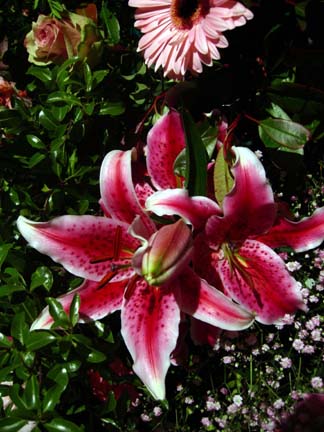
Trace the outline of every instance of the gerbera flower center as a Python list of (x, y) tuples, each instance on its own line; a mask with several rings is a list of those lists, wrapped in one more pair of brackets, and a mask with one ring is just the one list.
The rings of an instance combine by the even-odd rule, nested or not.
[(191, 29), (193, 25), (208, 14), (210, 6), (209, 5), (209, 0), (172, 0), (171, 7), (171, 19), (174, 26), (178, 29), (184, 30), (185, 29)]

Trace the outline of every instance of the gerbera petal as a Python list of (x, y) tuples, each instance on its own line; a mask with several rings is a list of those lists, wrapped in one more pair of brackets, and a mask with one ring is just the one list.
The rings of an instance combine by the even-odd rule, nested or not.
[(100, 189), (103, 208), (110, 214), (112, 218), (118, 220), (131, 224), (135, 217), (139, 215), (151, 231), (154, 232), (154, 226), (144, 211), (139, 201), (135, 191), (132, 176), (132, 159), (136, 157), (136, 149), (126, 151), (114, 150), (107, 154), (102, 163), (100, 173)]
[(324, 239), (324, 207), (318, 209), (309, 217), (304, 218), (300, 221), (294, 222), (284, 218), (281, 218), (278, 223), (271, 228), (268, 233), (257, 237), (257, 240), (264, 243), (273, 248), (287, 246), (298, 252), (305, 251), (316, 247), (320, 245)]
[[(80, 298), (79, 318), (79, 322), (83, 323), (92, 320), (98, 320), (115, 311), (121, 309), (125, 288), (128, 282), (128, 279), (117, 282), (111, 282), (104, 284), (88, 280), (85, 280), (82, 285), (57, 299), (62, 305), (65, 312), (68, 313), (70, 308), (71, 303), (75, 294), (79, 294)], [(48, 305), (33, 323), (31, 327), (31, 330), (52, 328), (53, 319), (49, 312)]]
[(167, 189), (165, 190), (156, 192), (147, 199), (145, 205), (146, 209), (160, 216), (167, 215), (179, 215), (189, 223), (196, 229), (202, 227), (210, 216), (215, 215), (221, 215), (221, 211), (217, 203), (206, 197), (200, 196), (189, 197), (187, 189)]
[[(202, 64), (211, 65), (213, 59), (219, 58), (219, 52), (211, 47), (215, 46), (224, 47), (226, 39), (222, 37), (221, 32), (245, 24), (247, 20), (252, 18), (253, 14), (239, 2), (233, 1), (220, 1), (196, 2), (196, 6), (192, 9), (192, 13), (183, 15), (181, 11), (182, 7), (169, 0), (152, 2), (131, 0), (129, 5), (137, 8), (135, 14), (135, 27), (140, 29), (144, 35), (139, 42), (139, 51), (144, 50), (145, 63), (150, 66), (156, 63), (155, 71), (161, 65), (164, 70), (164, 76), (176, 79), (182, 79), (188, 69), (194, 74), (202, 72)], [(184, 51), (183, 46), (189, 47)], [(153, 50), (149, 47), (154, 44)]]
[(153, 184), (158, 189), (176, 188), (182, 180), (174, 174), (174, 163), (178, 155), (185, 147), (185, 138), (180, 116), (179, 112), (171, 111), (170, 112), (162, 116), (150, 130), (147, 137), (147, 168)]
[(214, 326), (229, 330), (240, 330), (248, 327), (254, 322), (254, 316), (236, 304), (229, 298), (215, 288), (210, 285), (204, 280), (199, 277), (192, 271), (189, 269), (178, 278), (177, 283), (176, 297), (181, 310), (195, 318)]
[(305, 309), (300, 289), (295, 279), (290, 275), (285, 266), (285, 264), (275, 252), (267, 246), (255, 240), (246, 240), (238, 252), (235, 259), (230, 262), (226, 259), (219, 261), (218, 268), (220, 276), (224, 285), (235, 301), (242, 305), (256, 315), (256, 319), (261, 322), (267, 324), (271, 324), (275, 323), (286, 314), (295, 313), (297, 309)]
[(264, 169), (260, 161), (252, 151), (246, 148), (240, 147), (232, 147), (237, 157), (234, 165), (231, 170), (234, 177), (234, 185), (232, 189), (225, 197), (223, 203), (223, 207), (224, 219), (213, 218), (209, 226), (207, 225), (207, 233), (212, 236), (214, 232), (218, 236), (221, 229), (225, 234), (225, 229), (228, 230), (227, 238), (232, 241), (236, 241), (243, 240), (250, 236), (261, 234), (268, 230), (273, 224), (275, 219), (276, 211), (272, 189), (267, 180)]
[(129, 225), (108, 218), (84, 215), (85, 216), (71, 216), (60, 216), (48, 222), (36, 222), (30, 221), (22, 216), (18, 217), (17, 226), (21, 233), (31, 246), (40, 252), (50, 256), (55, 261), (60, 263), (73, 274), (90, 280), (99, 281), (112, 270), (111, 264), (124, 264), (129, 263), (133, 252), (137, 249), (140, 244), (138, 240), (133, 238), (128, 232)]
[(170, 356), (176, 346), (178, 336), (180, 319), (180, 310), (171, 291), (164, 287), (157, 288), (149, 286), (143, 279), (139, 279), (136, 283), (133, 291), (128, 299), (125, 298), (121, 313), (122, 327), (122, 335), (134, 361), (133, 369), (150, 391), (155, 399), (165, 399), (165, 379), (167, 371), (170, 365)]

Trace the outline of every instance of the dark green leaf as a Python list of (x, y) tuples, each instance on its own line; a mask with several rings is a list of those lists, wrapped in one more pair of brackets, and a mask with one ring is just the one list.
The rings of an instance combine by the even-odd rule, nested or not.
[(55, 418), (49, 423), (45, 423), (44, 426), (47, 431), (52, 432), (84, 432), (84, 429), (76, 425), (76, 424), (62, 418)]
[(93, 87), (97, 86), (100, 82), (102, 82), (104, 78), (108, 75), (109, 71), (107, 70), (99, 70), (94, 72), (93, 73), (93, 79), (92, 77), (93, 83)]
[(47, 331), (36, 330), (29, 333), (25, 344), (27, 349), (31, 351), (35, 351), (55, 341), (56, 337), (52, 334)]
[(17, 432), (21, 431), (23, 427), (28, 423), (26, 422), (28, 421), (13, 417), (6, 417), (8, 418), (4, 418), (0, 419), (0, 428), (1, 432)]
[(41, 110), (39, 113), (39, 121), (41, 125), (45, 128), (49, 130), (56, 130), (58, 125), (50, 111), (46, 110)]
[(224, 158), (223, 147), (218, 152), (214, 168), (214, 185), (215, 195), (218, 202), (220, 206), (222, 205), (224, 198), (232, 189), (234, 182), (234, 180), (231, 174), (229, 167)]
[(51, 288), (53, 283), (53, 276), (51, 271), (48, 267), (44, 266), (41, 266), (36, 269), (36, 271), (32, 274), (30, 288), (31, 293), (36, 287), (43, 286), (49, 292)]
[(46, 83), (50, 83), (52, 79), (52, 74), (51, 69), (47, 67), (41, 66), (31, 65), (33, 66), (30, 66), (26, 73), (28, 74), (26, 75), (31, 75), (37, 78), (43, 82)]
[(72, 326), (75, 326), (77, 323), (79, 319), (79, 312), (80, 302), (80, 298), (79, 294), (75, 294), (71, 303), (69, 313), (70, 323), (71, 321)]
[(44, 413), (48, 412), (53, 411), (55, 407), (60, 401), (61, 396), (65, 388), (60, 385), (54, 385), (47, 390), (43, 398), (42, 406), (42, 410)]
[(106, 361), (106, 355), (100, 351), (94, 350), (90, 353), (89, 354), (87, 360), (92, 363), (99, 363), (104, 361), (105, 359)]
[(28, 142), (33, 148), (42, 149), (46, 149), (46, 146), (41, 139), (34, 135), (30, 135), (30, 134), (26, 136), (26, 138)]
[[(4, 243), (0, 245), (0, 270), (2, 266), (7, 257), (9, 251), (13, 246), (13, 244), (12, 243), (8, 243), (6, 244)], [(1, 291), (1, 287), (0, 289)]]
[(0, 347), (5, 348), (10, 348), (12, 345), (12, 341), (8, 339), (8, 337), (4, 335), (4, 334), (0, 332)]
[(76, 96), (69, 94), (66, 93), (62, 91), (58, 91), (49, 95), (47, 99), (47, 103), (62, 103), (62, 102), (69, 105), (78, 105), (82, 106), (82, 104), (80, 100)]
[(35, 409), (38, 407), (39, 403), (39, 385), (37, 377), (35, 375), (31, 375), (29, 379), (27, 380), (24, 391), (23, 396), (26, 406), (29, 409)]
[(111, 11), (107, 8), (105, 3), (103, 3), (102, 6), (100, 14), (101, 18), (103, 21), (105, 25), (108, 36), (108, 42), (113, 45), (118, 43), (119, 42), (120, 34), (120, 29), (118, 20), (115, 15), (113, 15)]
[(90, 67), (88, 63), (86, 62), (83, 63), (84, 78), (86, 86), (86, 92), (91, 92), (92, 88), (92, 72)]
[(28, 337), (29, 333), (29, 329), (25, 321), (25, 314), (24, 312), (20, 312), (14, 316), (11, 325), (11, 336), (13, 337), (23, 344), (24, 344)]
[(269, 147), (286, 147), (290, 149), (295, 150), (302, 148), (310, 138), (310, 132), (306, 128), (299, 124), (289, 120), (268, 118), (259, 122), (259, 134), (265, 145)]
[(43, 153), (37, 152), (29, 159), (27, 166), (30, 169), (34, 167), (39, 164), (42, 160), (44, 160), (46, 156)]
[(123, 113), (124, 113), (125, 109), (123, 102), (119, 101), (121, 102), (106, 102), (102, 104), (99, 111), (99, 115), (106, 115), (117, 116)]
[(206, 195), (207, 183), (207, 154), (200, 135), (195, 124), (190, 115), (187, 111), (183, 110), (182, 114), (182, 120), (185, 134), (186, 146), (186, 155), (187, 159), (186, 166), (186, 170), (185, 185), (188, 190), (189, 195)]
[(47, 376), (52, 380), (58, 384), (63, 388), (65, 389), (68, 384), (69, 380), (68, 374), (68, 370), (65, 364), (57, 364), (48, 372)]
[(9, 109), (2, 107), (0, 107), (0, 128), (7, 129), (13, 129), (18, 128), (21, 123), (21, 116), (18, 110), (13, 109)]

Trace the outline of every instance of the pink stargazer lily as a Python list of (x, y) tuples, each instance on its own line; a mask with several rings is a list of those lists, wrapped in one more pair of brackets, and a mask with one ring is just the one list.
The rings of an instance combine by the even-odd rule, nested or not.
[[(288, 246), (298, 252), (317, 247), (324, 240), (324, 208), (318, 209), (313, 215), (298, 222), (293, 222), (278, 215), (273, 193), (261, 163), (253, 152), (244, 147), (233, 147), (234, 161), (231, 171), (234, 181), (233, 187), (225, 197), (221, 207), (214, 201), (205, 197), (189, 197), (186, 189), (178, 188), (159, 190), (146, 199), (146, 209), (160, 216), (167, 215), (180, 215), (194, 227), (195, 237), (194, 267), (196, 272), (208, 282), (222, 290), (231, 298), (256, 315), (256, 319), (262, 323), (270, 324), (277, 322), (287, 313), (294, 313), (298, 309), (306, 310), (297, 282), (289, 273), (283, 261), (271, 248)], [(201, 211), (203, 203), (209, 211)], [(184, 132), (177, 130), (178, 135)]]
[[(182, 220), (157, 228), (143, 209), (132, 182), (131, 163), (136, 151), (116, 151), (109, 152), (103, 162), (100, 175), (101, 203), (107, 217), (91, 216), (62, 216), (47, 222), (32, 222), (20, 216), (17, 223), (20, 231), (30, 245), (60, 263), (73, 274), (85, 278), (82, 286), (58, 298), (67, 312), (74, 296), (78, 292), (81, 300), (79, 313), (81, 322), (100, 319), (113, 312), (121, 309), (121, 331), (127, 347), (134, 361), (133, 369), (156, 399), (163, 399), (165, 395), (165, 377), (170, 364), (170, 357), (177, 343), (181, 313), (188, 314), (213, 326), (234, 330), (247, 328), (253, 321), (253, 316), (197, 275), (188, 265), (192, 257), (193, 246), (191, 229)], [(50, 328), (54, 321), (46, 307), (33, 324), (31, 329)]]

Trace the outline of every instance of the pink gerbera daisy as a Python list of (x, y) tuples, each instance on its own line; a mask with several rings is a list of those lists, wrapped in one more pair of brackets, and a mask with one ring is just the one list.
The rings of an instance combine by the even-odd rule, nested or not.
[(149, 67), (155, 64), (155, 72), (161, 65), (164, 70), (164, 75), (173, 78), (182, 78), (188, 70), (195, 74), (202, 72), (202, 63), (211, 66), (213, 61), (221, 58), (217, 48), (224, 48), (228, 46), (228, 42), (222, 32), (244, 25), (248, 19), (254, 18), (252, 12), (235, 0), (129, 0), (129, 5), (137, 8), (135, 15), (135, 27), (139, 28), (144, 34), (139, 42), (138, 51), (144, 51), (145, 62)]

